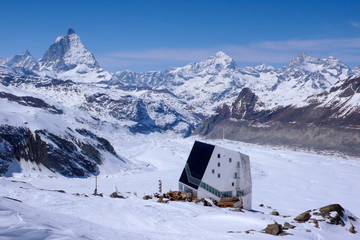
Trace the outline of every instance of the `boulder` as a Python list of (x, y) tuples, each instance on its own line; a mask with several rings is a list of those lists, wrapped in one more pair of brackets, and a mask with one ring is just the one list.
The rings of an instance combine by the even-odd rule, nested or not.
[(310, 211), (305, 211), (307, 212), (302, 213), (293, 219), (299, 222), (305, 222), (309, 220), (311, 216), (310, 213)]
[(349, 232), (355, 234), (356, 233), (355, 228), (353, 225), (349, 228)]
[(143, 196), (143, 200), (147, 200), (152, 199), (152, 196), (148, 195), (144, 195), (146, 196)]
[(276, 222), (273, 224), (268, 224), (266, 228), (264, 230), (265, 233), (273, 235), (279, 235), (282, 231), (282, 225), (281, 225)]
[(337, 212), (340, 217), (343, 217), (343, 212), (344, 210), (341, 205), (337, 204), (330, 204), (332, 205), (328, 205), (321, 208), (319, 210), (324, 217), (324, 215), (326, 216), (330, 215), (331, 212)]
[(285, 222), (283, 226), (284, 229), (293, 229), (297, 227), (287, 222)]
[(277, 216), (279, 216), (279, 212), (277, 211), (272, 211), (271, 214)]
[(110, 194), (110, 197), (113, 198), (119, 198), (124, 199), (125, 197), (121, 195), (116, 192), (112, 192), (114, 193)]

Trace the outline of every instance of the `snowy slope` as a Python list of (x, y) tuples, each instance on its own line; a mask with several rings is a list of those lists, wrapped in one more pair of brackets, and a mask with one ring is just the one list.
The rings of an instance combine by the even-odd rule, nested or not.
[(107, 132), (116, 132), (122, 134), (127, 131), (119, 126), (111, 126), (93, 118), (87, 113), (82, 111), (70, 109), (46, 97), (37, 93), (35, 98), (32, 93), (11, 87), (0, 86), (0, 174), (6, 176), (10, 176), (15, 172), (21, 172), (25, 173), (32, 172), (36, 174), (49, 170), (70, 177), (85, 177), (96, 174), (102, 171), (102, 166), (106, 167), (105, 171), (116, 172), (123, 171), (132, 167), (132, 164), (122, 157), (118, 155), (109, 141), (102, 137)]
[[(18, 174), (13, 178), (0, 178), (0, 195), (22, 201), (22, 203), (0, 197), (1, 208), (0, 215), (6, 217), (8, 221), (0, 221), (0, 236), (7, 237), (27, 232), (39, 236), (53, 236), (73, 238), (87, 237), (91, 239), (269, 239), (277, 238), (260, 232), (269, 224), (289, 222), (297, 227), (286, 231), (294, 235), (283, 237), (289, 239), (359, 239), (359, 233), (351, 234), (348, 230), (353, 223), (357, 232), (360, 228), (359, 209), (360, 200), (359, 192), (354, 190), (360, 187), (359, 182), (355, 180), (360, 170), (359, 159), (350, 158), (334, 155), (324, 155), (311, 152), (303, 152), (280, 148), (274, 148), (229, 141), (210, 141), (224, 147), (250, 154), (253, 185), (253, 211), (237, 212), (215, 207), (205, 207), (200, 204), (181, 202), (157, 203), (155, 199), (142, 201), (143, 194), (152, 194), (158, 190), (158, 180), (162, 179), (164, 191), (177, 189), (178, 180), (193, 143), (193, 138), (181, 139), (159, 134), (153, 134), (148, 136), (136, 136), (128, 141), (118, 141), (115, 147), (124, 149), (123, 154), (136, 163), (143, 166), (142, 170), (111, 175), (101, 174), (98, 179), (98, 189), (105, 197), (92, 196), (95, 179), (70, 179), (59, 176), (50, 178), (43, 174), (37, 177)], [(320, 221), (318, 229), (311, 221), (304, 223), (296, 223), (293, 218), (304, 211), (321, 207), (333, 203), (339, 203), (346, 211), (345, 226), (333, 225)], [(109, 194), (116, 188), (125, 199), (110, 198)], [(279, 216), (270, 215), (275, 209), (279, 212)], [(351, 220), (346, 216), (353, 216), (357, 221)], [(50, 190), (65, 190), (63, 193)], [(253, 229), (249, 234), (244, 232)]]
[(0, 83), (12, 86), (35, 94), (39, 94), (56, 101), (62, 105), (71, 109), (85, 111), (93, 117), (102, 121), (125, 127), (136, 133), (141, 133), (173, 131), (184, 136), (188, 136), (201, 121), (201, 119), (193, 114), (186, 102), (180, 100), (168, 91), (153, 90), (148, 88), (132, 88), (126, 87), (110, 86), (103, 84), (92, 84), (76, 83), (69, 81), (61, 81), (53, 79), (46, 79), (26, 77), (13, 77), (0, 74)]

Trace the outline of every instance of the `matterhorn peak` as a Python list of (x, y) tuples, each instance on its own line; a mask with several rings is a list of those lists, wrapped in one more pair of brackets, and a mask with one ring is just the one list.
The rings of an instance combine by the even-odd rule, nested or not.
[(67, 32), (67, 35), (76, 34), (74, 30), (71, 28), (69, 28)]
[(79, 36), (75, 34), (75, 31), (71, 28), (69, 28), (67, 34), (68, 35), (58, 37), (55, 41), (49, 48), (44, 55), (40, 62), (42, 68), (52, 69), (58, 72), (61, 71), (68, 71), (77, 67), (81, 65), (92, 69), (96, 69), (100, 68), (94, 57), (91, 52), (88, 51), (81, 41)]

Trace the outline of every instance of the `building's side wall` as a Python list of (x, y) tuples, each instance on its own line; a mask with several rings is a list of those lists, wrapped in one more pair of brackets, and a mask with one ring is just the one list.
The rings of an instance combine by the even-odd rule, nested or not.
[[(232, 197), (236, 196), (236, 181), (235, 177), (236, 169), (237, 162), (240, 161), (239, 153), (235, 151), (227, 149), (217, 146), (215, 148), (208, 164), (208, 166), (202, 179), (202, 183), (203, 182), (218, 190), (222, 192), (231, 192)], [(218, 154), (221, 154), (219, 159)], [(206, 194), (207, 190), (203, 193)], [(220, 166), (217, 165), (220, 163)]]
[(246, 195), (242, 196), (243, 202), (243, 208), (246, 209), (251, 209), (252, 207), (252, 187), (251, 170), (249, 156), (245, 155), (246, 154), (241, 154), (241, 182), (240, 186), (241, 190), (243, 190), (245, 194)]

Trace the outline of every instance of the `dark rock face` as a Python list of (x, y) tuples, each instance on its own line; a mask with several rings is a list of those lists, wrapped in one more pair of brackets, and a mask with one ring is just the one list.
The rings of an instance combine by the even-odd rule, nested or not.
[[(96, 144), (81, 141), (67, 131), (62, 137), (44, 130), (38, 130), (32, 133), (29, 129), (21, 127), (15, 127), (7, 125), (0, 125), (0, 144), (7, 146), (7, 152), (2, 152), (1, 159), (6, 159), (5, 164), (1, 164), (0, 174), (7, 171), (6, 163), (11, 159), (30, 161), (35, 163), (40, 164), (53, 171), (68, 177), (86, 177), (91, 175), (95, 175), (99, 173), (98, 165), (102, 163), (103, 159), (102, 155), (99, 150), (107, 151), (119, 158), (110, 143), (106, 140), (99, 137), (88, 131), (88, 135), (93, 136), (92, 140), (96, 140)], [(4, 158), (4, 153), (7, 158)]]
[[(327, 150), (338, 151), (354, 155), (360, 155), (360, 148), (358, 148), (360, 141), (360, 115), (359, 111), (353, 111), (345, 116), (341, 116), (341, 105), (334, 100), (334, 104), (330, 106), (323, 106), (321, 102), (312, 101), (309, 105), (302, 107), (287, 106), (269, 110), (257, 110), (256, 107), (262, 104), (254, 93), (249, 88), (244, 88), (231, 106), (224, 105), (217, 110), (216, 114), (205, 120), (193, 133), (205, 136), (209, 138), (222, 138), (224, 132), (225, 138), (230, 139), (263, 144), (284, 145), (323, 150)], [(360, 92), (360, 78), (345, 81), (342, 86), (331, 89), (330, 93), (336, 91), (339, 93), (339, 97)]]
[(0, 98), (6, 99), (10, 101), (16, 102), (21, 105), (44, 109), (51, 113), (56, 114), (61, 114), (64, 112), (60, 109), (55, 108), (57, 107), (48, 104), (42, 100), (40, 99), (29, 96), (23, 96), (19, 97), (9, 93), (4, 92), (0, 92)]
[(338, 215), (342, 217), (343, 217), (343, 212), (344, 210), (341, 205), (337, 204), (330, 204), (332, 205), (325, 206), (319, 209), (319, 210), (321, 213), (322, 214), (326, 216), (326, 215), (330, 215), (331, 212), (337, 212)]

